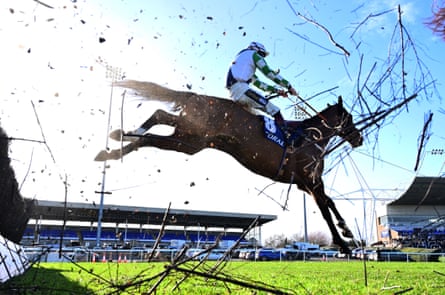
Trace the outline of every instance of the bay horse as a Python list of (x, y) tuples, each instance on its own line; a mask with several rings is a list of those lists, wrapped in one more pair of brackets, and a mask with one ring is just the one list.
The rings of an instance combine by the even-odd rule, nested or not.
[(152, 147), (180, 152), (192, 155), (206, 148), (213, 148), (229, 154), (250, 171), (281, 183), (296, 184), (299, 189), (313, 196), (331, 232), (334, 244), (338, 245), (343, 253), (350, 253), (347, 243), (340, 235), (334, 223), (331, 212), (335, 217), (344, 238), (353, 238), (353, 235), (330, 197), (325, 194), (322, 178), (324, 159), (327, 145), (331, 138), (338, 135), (354, 147), (362, 145), (362, 136), (355, 127), (351, 115), (344, 108), (340, 96), (338, 103), (330, 106), (315, 116), (303, 121), (303, 135), (299, 145), (291, 145), (284, 148), (271, 140), (267, 139), (264, 134), (264, 117), (252, 113), (230, 100), (216, 97), (201, 95), (190, 92), (172, 90), (153, 83), (127, 80), (115, 83), (115, 85), (134, 91), (136, 95), (151, 100), (173, 103), (169, 111), (159, 109), (141, 126), (148, 130), (157, 124), (169, 125), (175, 129), (172, 135), (159, 135), (147, 133), (140, 137), (126, 136), (122, 130), (116, 130), (110, 133), (111, 138), (117, 140), (134, 140), (120, 149), (99, 152), (94, 160), (98, 161), (115, 160), (141, 147)]

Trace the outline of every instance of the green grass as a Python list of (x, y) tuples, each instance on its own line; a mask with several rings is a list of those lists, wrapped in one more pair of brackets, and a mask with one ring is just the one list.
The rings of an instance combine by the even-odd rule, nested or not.
[[(367, 262), (367, 286), (365, 286), (364, 266), (362, 262), (355, 261), (299, 262), (230, 262), (219, 273), (219, 277), (227, 277), (242, 283), (225, 283), (219, 280), (209, 279), (194, 274), (190, 275), (173, 291), (174, 285), (187, 275), (182, 271), (172, 270), (162, 281), (155, 294), (272, 294), (264, 291), (254, 290), (241, 285), (245, 283), (283, 291), (293, 294), (445, 294), (445, 263), (399, 262)], [(57, 294), (143, 294), (148, 292), (159, 279), (158, 275), (164, 271), (169, 263), (129, 263), (125, 264), (109, 263), (81, 263), (77, 265), (69, 263), (43, 263), (34, 266), (24, 275), (9, 281), (6, 285), (0, 286), (0, 294)], [(206, 273), (214, 263), (209, 262), (194, 269), (200, 273)], [(189, 263), (180, 267), (192, 272), (197, 263)], [(9, 293), (11, 289), (21, 290), (17, 293)]]

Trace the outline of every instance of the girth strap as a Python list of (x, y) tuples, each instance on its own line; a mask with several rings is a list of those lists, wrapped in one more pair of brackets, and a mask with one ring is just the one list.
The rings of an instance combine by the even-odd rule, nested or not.
[(289, 160), (287, 156), (294, 153), (298, 147), (299, 146), (301, 145), (301, 140), (305, 137), (304, 132), (302, 128), (299, 128), (290, 135), (285, 141), (285, 145), (283, 148), (283, 152), (279, 167), (276, 176), (273, 178), (275, 179), (284, 173), (284, 168), (287, 164)]
[(282, 175), (284, 172), (284, 168), (287, 164), (289, 160), (287, 156), (295, 152), (295, 146), (292, 144), (290, 147), (287, 143), (286, 145), (287, 146), (283, 148), (283, 152), (279, 167), (276, 175), (274, 178), (275, 179)]

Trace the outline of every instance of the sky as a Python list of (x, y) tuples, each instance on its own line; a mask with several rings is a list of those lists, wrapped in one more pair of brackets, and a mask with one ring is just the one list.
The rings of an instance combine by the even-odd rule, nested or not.
[[(120, 143), (106, 140), (108, 132), (117, 128), (131, 130), (139, 126), (159, 105), (132, 97), (122, 97), (123, 89), (112, 89), (107, 67), (125, 78), (155, 82), (174, 89), (227, 98), (228, 94), (224, 86), (227, 69), (236, 54), (253, 40), (263, 43), (270, 52), (268, 64), (279, 71), (315, 109), (321, 110), (342, 95), (346, 106), (358, 121), (370, 113), (362, 107), (365, 101), (372, 110), (390, 107), (403, 98), (401, 76), (405, 77), (407, 96), (418, 93), (416, 100), (382, 123), (378, 129), (374, 126), (364, 131), (366, 139), (363, 146), (355, 149), (345, 146), (326, 159), (325, 186), (355, 234), (373, 240), (375, 218), (387, 202), (400, 196), (417, 176), (443, 176), (444, 156), (431, 151), (444, 148), (444, 114), (440, 93), (444, 93), (443, 72), (445, 42), (431, 32), (423, 23), (431, 16), (431, 1), (303, 1), (169, 1), (105, 1), (7, 0), (0, 3), (1, 72), (0, 95), (0, 124), (11, 138), (10, 155), (23, 196), (30, 198), (64, 201), (66, 180), (68, 201), (99, 204), (104, 164), (92, 160), (106, 146), (119, 149)], [(205, 150), (192, 156), (145, 147), (127, 156), (121, 161), (107, 161), (105, 179), (105, 203), (110, 204), (166, 208), (171, 203), (172, 208), (277, 215), (277, 220), (262, 228), (263, 239), (275, 234), (293, 235), (303, 233), (303, 193), (292, 187), (285, 212), (280, 205), (286, 203), (288, 186), (251, 173), (226, 154), (213, 150)], [(308, 230), (328, 232), (320, 213), (311, 198), (307, 198)], [(420, 136), (429, 112), (434, 114), (418, 171), (414, 171)], [(278, 98), (273, 100), (290, 120), (293, 115), (295, 99)], [(358, 99), (357, 91), (365, 82), (377, 91), (382, 102), (365, 90), (362, 100)], [(399, 23), (405, 27), (403, 65), (397, 54), (401, 52)], [(327, 33), (349, 53), (348, 57), (329, 38)], [(393, 62), (395, 67), (387, 79), (382, 79)], [(397, 9), (399, 4), (403, 13), (399, 22)], [(308, 22), (302, 16), (324, 27)]]

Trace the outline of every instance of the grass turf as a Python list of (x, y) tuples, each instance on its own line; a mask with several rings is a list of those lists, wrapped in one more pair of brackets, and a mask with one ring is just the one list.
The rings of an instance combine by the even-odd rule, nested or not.
[[(194, 269), (197, 263), (189, 263), (180, 266), (182, 270), (173, 269), (161, 280), (161, 274), (166, 271), (168, 263), (79, 263), (78, 265), (70, 263), (41, 263), (32, 267), (25, 275), (15, 278), (0, 288), (0, 294), (44, 294), (146, 294), (156, 286), (156, 294), (273, 294), (260, 288), (292, 294), (445, 294), (445, 263), (399, 262), (370, 262), (366, 263), (367, 275), (365, 280), (364, 263), (358, 261), (296, 262), (229, 262), (218, 274), (221, 280), (203, 277), (215, 263), (209, 262)], [(258, 290), (252, 289), (245, 285), (258, 286)], [(175, 285), (185, 278), (185, 280), (175, 289)], [(156, 285), (160, 280), (160, 286)]]

